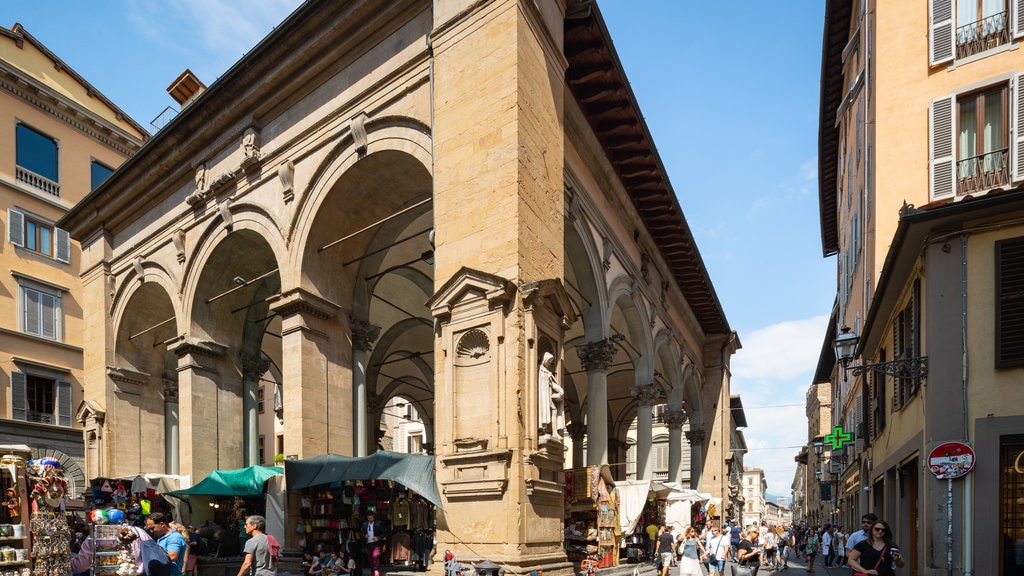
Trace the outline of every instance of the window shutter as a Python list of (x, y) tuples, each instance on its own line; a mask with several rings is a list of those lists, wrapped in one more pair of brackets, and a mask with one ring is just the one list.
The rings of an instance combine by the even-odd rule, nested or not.
[(70, 237), (68, 232), (58, 228), (54, 228), (55, 236), (55, 259), (63, 263), (68, 264), (70, 263)]
[(951, 96), (932, 101), (929, 112), (930, 187), (932, 201), (953, 196), (954, 192), (954, 184), (955, 124), (954, 119), (955, 97)]
[(69, 427), (72, 425), (72, 392), (70, 383), (62, 380), (56, 380), (56, 405), (55, 409), (57, 426)]
[(15, 420), (27, 420), (27, 381), (25, 373), (18, 371), (11, 371), (11, 417)]
[(24, 300), (24, 310), (25, 316), (23, 330), (24, 332), (37, 335), (41, 334), (40, 323), (40, 292), (29, 288), (23, 288)]
[(996, 368), (1002, 368), (1024, 366), (1024, 236), (996, 242), (996, 307)]
[[(864, 422), (863, 399), (863, 392), (856, 396), (855, 415), (855, 420), (858, 424)], [(862, 435), (858, 435), (855, 441), (855, 448), (856, 454), (860, 454), (864, 449), (864, 439)]]
[(1019, 38), (1024, 37), (1024, 0), (1016, 0), (1011, 13), (1013, 21), (1013, 33), (1015, 38)]
[(930, 21), (929, 49), (930, 57), (930, 65), (934, 66), (946, 62), (952, 61), (955, 53), (954, 46), (955, 41), (954, 28), (954, 0), (930, 0), (930, 9), (929, 13)]
[(55, 339), (57, 336), (57, 300), (53, 295), (39, 292), (39, 299), (41, 304), (40, 311), (40, 326), (41, 330), (40, 335), (47, 338)]
[[(1012, 129), (1011, 144), (1011, 177), (1013, 181), (1024, 180), (1024, 73), (1019, 73), (1014, 76), (1011, 86)], [(1024, 0), (1019, 0), (1019, 3), (1024, 3)]]
[(20, 247), (24, 247), (24, 215), (19, 211), (12, 209), (8, 209), (8, 238), (10, 243)]

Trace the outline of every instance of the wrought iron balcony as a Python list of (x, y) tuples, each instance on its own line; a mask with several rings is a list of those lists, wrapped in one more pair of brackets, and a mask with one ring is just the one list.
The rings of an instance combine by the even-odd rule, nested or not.
[(1010, 42), (1010, 32), (1008, 26), (1007, 12), (1004, 11), (966, 25), (957, 28), (957, 37), (956, 58), (961, 59)]
[(961, 160), (957, 164), (957, 172), (956, 193), (957, 197), (1007, 185), (1009, 181), (1009, 165), (1008, 148), (1003, 149)]

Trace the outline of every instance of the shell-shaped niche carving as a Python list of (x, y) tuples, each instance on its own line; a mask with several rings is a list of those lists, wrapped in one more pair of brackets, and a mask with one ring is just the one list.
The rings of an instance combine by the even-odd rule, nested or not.
[(478, 358), (487, 354), (489, 350), (489, 340), (486, 334), (482, 331), (478, 329), (472, 329), (463, 334), (459, 340), (456, 350), (457, 356), (465, 358)]

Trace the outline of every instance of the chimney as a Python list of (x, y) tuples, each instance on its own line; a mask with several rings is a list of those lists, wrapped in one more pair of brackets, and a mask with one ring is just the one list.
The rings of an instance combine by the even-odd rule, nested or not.
[(205, 91), (206, 87), (188, 68), (168, 86), (167, 91), (169, 94), (180, 106), (183, 109), (195, 99), (199, 95)]

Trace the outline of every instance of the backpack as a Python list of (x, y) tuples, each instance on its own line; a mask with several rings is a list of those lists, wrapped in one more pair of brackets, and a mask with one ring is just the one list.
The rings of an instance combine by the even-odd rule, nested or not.
[(140, 545), (141, 555), (144, 571), (147, 576), (171, 576), (174, 565), (167, 553), (155, 540), (148, 539), (142, 541)]

